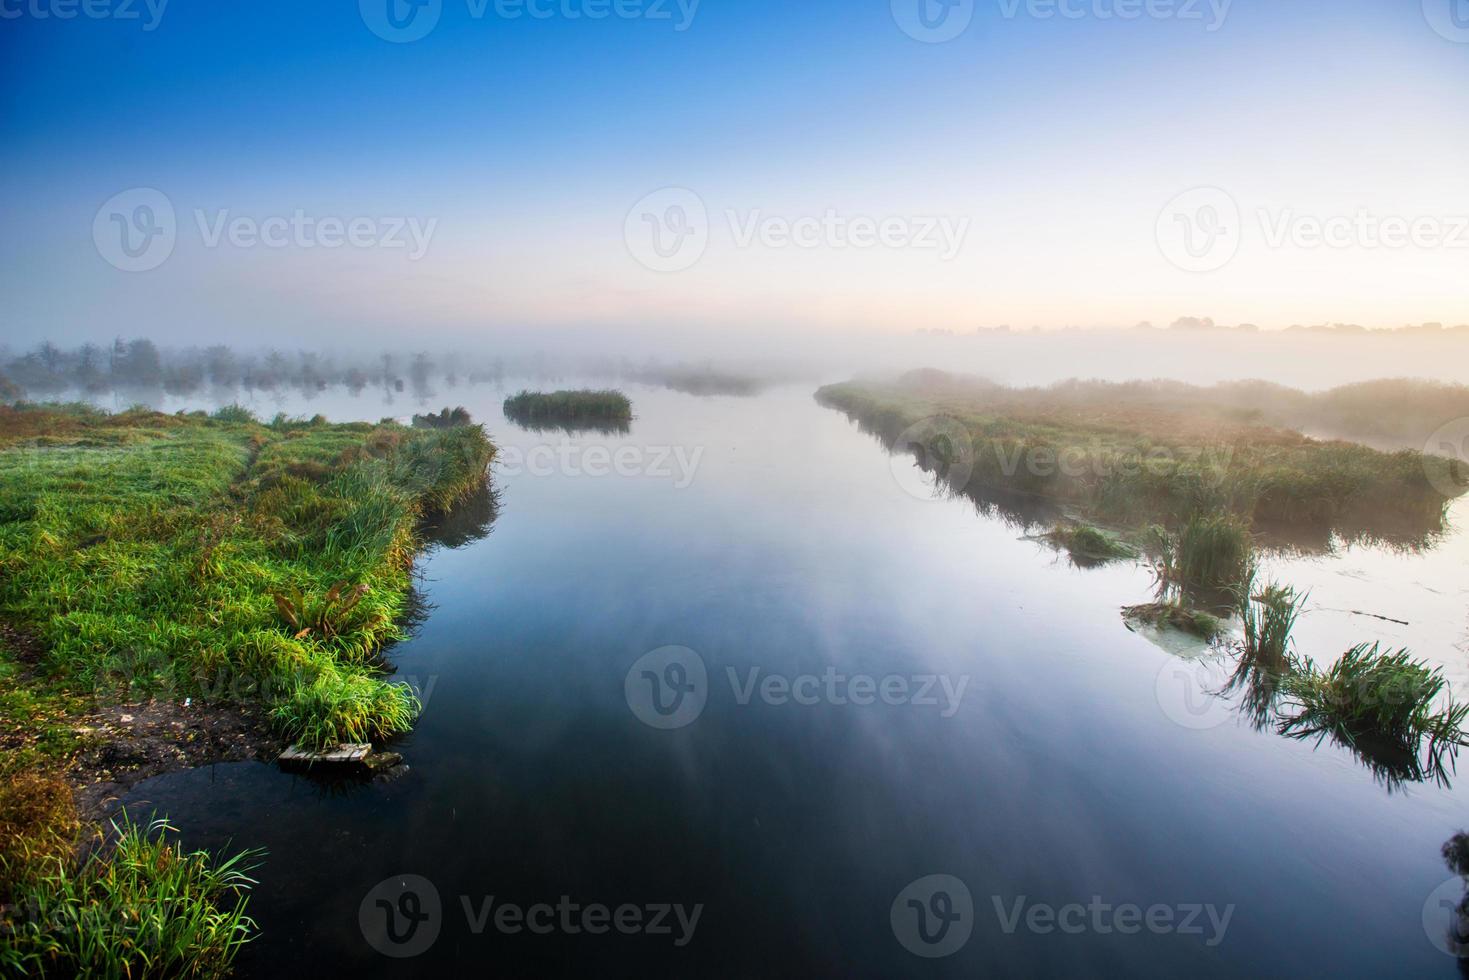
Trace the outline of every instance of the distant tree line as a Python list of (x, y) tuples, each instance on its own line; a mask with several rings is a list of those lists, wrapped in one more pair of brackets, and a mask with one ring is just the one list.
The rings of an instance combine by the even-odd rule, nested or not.
[(413, 354), (384, 353), (370, 357), (309, 351), (245, 353), (224, 345), (165, 350), (148, 339), (118, 339), (108, 346), (90, 343), (66, 349), (47, 340), (19, 356), (0, 347), (0, 401), (54, 397), (72, 392), (90, 396), (133, 392), (187, 395), (202, 391), (318, 391), (339, 385), (357, 393), (369, 387), (426, 394), (436, 379), (451, 387), (461, 382), (496, 381), (504, 376), (504, 365), (492, 359), (467, 371), (464, 358), (450, 355), (437, 359), (424, 352)]
[(666, 387), (695, 394), (752, 395), (773, 381), (796, 377), (791, 369), (716, 369), (710, 364), (664, 363), (655, 357), (644, 360), (588, 354), (552, 355), (540, 351), (505, 357), (484, 353), (451, 352), (283, 351), (242, 351), (223, 344), (181, 348), (162, 347), (150, 340), (119, 338), (109, 345), (90, 343), (65, 348), (48, 340), (19, 355), (0, 343), (0, 403), (114, 395), (144, 402), (161, 394), (187, 396), (203, 392), (228, 400), (239, 394), (282, 392), (307, 393), (343, 386), (355, 395), (367, 389), (409, 393), (418, 400), (435, 395), (434, 385), (452, 388), (459, 384), (501, 383), (508, 377), (558, 384), (570, 377), (600, 377)]

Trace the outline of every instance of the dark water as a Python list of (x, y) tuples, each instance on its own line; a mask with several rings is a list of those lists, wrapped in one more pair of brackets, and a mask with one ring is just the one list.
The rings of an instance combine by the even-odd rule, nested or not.
[[(504, 423), (492, 389), (454, 392), (507, 448), (500, 510), (487, 537), (470, 515), (420, 565), (428, 619), (391, 657), (427, 697), (419, 728), (397, 745), (412, 767), (398, 782), (328, 786), (254, 764), (221, 766), (143, 783), (131, 804), (168, 813), (192, 846), (264, 846), (270, 853), (250, 906), (264, 933), (240, 960), (247, 976), (589, 973), (614, 976), (1453, 975), (1458, 967), (1424, 928), (1424, 904), (1447, 926), (1433, 893), (1451, 878), (1438, 849), (1469, 820), (1459, 787), (1384, 785), (1346, 751), (1252, 730), (1229, 704), (1188, 686), (1217, 668), (1170, 654), (1122, 626), (1118, 606), (1148, 598), (1148, 574), (1133, 566), (1081, 571), (964, 500), (927, 500), (905, 490), (915, 475), (802, 388), (745, 399), (706, 399), (638, 387), (632, 432), (575, 436), (524, 433)], [(1463, 676), (1463, 539), (1456, 536), (1431, 556), (1397, 556), (1362, 550), (1285, 564), (1316, 591), (1302, 643), (1398, 637)], [(564, 901), (583, 909), (590, 905), (700, 909), (692, 934), (669, 912), (662, 932), (569, 933), (561, 913), (537, 913), (550, 934), (496, 928), (493, 909)], [(707, 671), (702, 714), (680, 729), (650, 727), (639, 659), (668, 645), (690, 649)], [(963, 881), (970, 903), (947, 881), (948, 907), (917, 895), (923, 911), (959, 914), (940, 944), (969, 938), (944, 959), (914, 956), (916, 912), (899, 893), (932, 874)], [(828, 673), (911, 685), (865, 705), (829, 694)], [(400, 960), (379, 953), (388, 914), (374, 903), (385, 894), (402, 938), (415, 908), (429, 916), (407, 942), (423, 952)], [(741, 695), (753, 670), (795, 681), (809, 703)], [(1331, 611), (1363, 608), (1362, 598), (1414, 610), (1412, 630)], [(588, 447), (624, 448), (622, 475), (586, 476)], [(344, 400), (327, 414), (376, 418), (394, 411)], [(1154, 925), (1110, 911), (1129, 903), (1152, 911)], [(409, 876), (419, 904), (405, 904), (392, 883)], [(491, 921), (477, 934), (471, 921), (493, 895)], [(684, 678), (652, 665), (659, 684)]]

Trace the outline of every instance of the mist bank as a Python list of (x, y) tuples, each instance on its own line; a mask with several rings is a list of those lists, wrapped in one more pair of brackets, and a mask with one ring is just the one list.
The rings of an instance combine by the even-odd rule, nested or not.
[(1319, 440), (1346, 440), (1385, 450), (1423, 450), (1433, 433), (1454, 420), (1469, 419), (1469, 386), (1433, 380), (1398, 378), (1349, 383), (1323, 391), (1307, 391), (1261, 380), (1226, 381), (1205, 386), (1170, 380), (1112, 381), (1069, 379), (1042, 386), (1005, 386), (985, 377), (921, 368), (896, 375), (872, 373), (860, 379), (912, 396), (936, 400), (952, 399), (988, 410), (1025, 418), (1060, 417), (1069, 424), (1105, 428), (1118, 418), (1140, 419), (1175, 436), (1205, 432), (1211, 440), (1224, 433), (1268, 428), (1287, 431)]
[(0, 345), (0, 401), (105, 396), (154, 403), (157, 397), (203, 394), (225, 404), (232, 392), (319, 391), (337, 385), (358, 394), (371, 388), (424, 401), (458, 384), (499, 383), (508, 377), (552, 384), (578, 379), (641, 383), (706, 395), (753, 395), (771, 385), (828, 383), (863, 374), (888, 373), (935, 364), (1011, 386), (1045, 385), (1072, 378), (1118, 381), (1169, 379), (1201, 385), (1253, 379), (1313, 392), (1388, 377), (1460, 382), (1469, 352), (1469, 328), (1426, 325), (1396, 330), (1366, 330), (1348, 325), (1275, 331), (1217, 327), (1206, 319), (1184, 318), (1169, 328), (1018, 330), (1003, 327), (956, 331), (798, 333), (754, 328), (716, 332), (650, 326), (595, 331), (584, 328), (497, 330), (460, 338), (431, 332), (375, 343), (359, 338), (344, 343), (327, 330), (305, 335), (297, 345), (266, 347), (249, 337), (197, 345), (170, 345), (149, 337), (87, 344), (62, 336), (21, 350)]

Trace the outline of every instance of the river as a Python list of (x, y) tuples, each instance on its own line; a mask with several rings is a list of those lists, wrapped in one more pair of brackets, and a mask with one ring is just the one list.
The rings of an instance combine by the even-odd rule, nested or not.
[[(796, 385), (749, 398), (702, 397), (630, 385), (637, 418), (627, 434), (524, 432), (500, 415), (505, 389), (487, 385), (438, 392), (431, 406), (464, 403), (500, 445), (498, 513), (456, 521), (418, 564), (424, 620), (388, 657), (426, 701), (417, 730), (394, 745), (410, 767), (398, 780), (342, 784), (289, 775), (266, 763), (220, 765), (142, 782), (127, 799), (133, 813), (166, 812), (191, 846), (268, 849), (249, 908), (263, 930), (238, 963), (251, 976), (533, 975), (570, 972), (615, 976), (1454, 975), (1435, 929), (1462, 893), (1439, 848), (1468, 823), (1461, 786), (1384, 783), (1344, 748), (1257, 731), (1218, 688), (1218, 663), (1191, 650), (1179, 657), (1123, 625), (1118, 608), (1150, 598), (1150, 572), (1131, 563), (1083, 570), (971, 501), (923, 492), (923, 475)], [(1363, 639), (1409, 645), (1469, 690), (1464, 534), (1455, 533), (1427, 554), (1366, 547), (1271, 560), (1270, 571), (1313, 593), (1297, 642), (1328, 659)], [(416, 410), (403, 399), (329, 392), (285, 411), (369, 420)]]

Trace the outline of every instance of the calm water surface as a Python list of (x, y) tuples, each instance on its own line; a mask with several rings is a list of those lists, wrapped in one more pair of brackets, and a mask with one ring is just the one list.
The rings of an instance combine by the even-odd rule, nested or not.
[[(1128, 565), (1084, 572), (963, 499), (921, 499), (905, 489), (914, 474), (801, 387), (735, 400), (632, 387), (638, 417), (628, 435), (531, 434), (506, 424), (498, 408), (505, 391), (484, 387), (442, 393), (433, 403), (466, 403), (502, 446), (501, 507), (488, 536), (461, 533), (422, 560), (420, 588), (432, 611), (414, 639), (391, 651), (400, 675), (423, 689), (427, 708), (415, 732), (398, 743), (412, 770), (397, 782), (326, 786), (261, 764), (224, 765), (142, 783), (129, 803), (166, 812), (197, 847), (262, 846), (270, 851), (250, 907), (264, 931), (240, 961), (249, 976), (593, 973), (619, 976), (1454, 975), (1457, 967), (1424, 930), (1424, 905), (1450, 877), (1438, 849), (1469, 821), (1460, 787), (1385, 785), (1341, 747), (1294, 742), (1253, 728), (1207, 687), (1208, 662), (1177, 657), (1123, 626), (1118, 607), (1149, 598), (1149, 573)], [(1464, 537), (1456, 534), (1427, 556), (1356, 547), (1329, 558), (1278, 559), (1271, 570), (1314, 593), (1298, 642), (1328, 659), (1361, 639), (1408, 644), (1469, 688)], [(508, 932), (473, 924), (489, 896), (497, 903), (702, 906), (689, 943), (671, 914), (671, 935)], [(945, 959), (917, 958), (900, 942), (889, 917), (903, 889), (927, 875), (952, 875), (969, 889), (968, 942)], [(652, 728), (630, 706), (624, 683), (639, 658), (667, 645), (688, 648), (707, 671), (702, 714), (681, 729)], [(411, 875), (431, 882), (440, 911), (420, 927), (438, 936), (417, 958), (384, 957), (363, 937), (363, 900), (385, 880)], [(797, 678), (842, 675), (936, 682), (926, 703), (838, 703), (823, 681), (811, 703), (743, 695), (751, 677)], [(1222, 934), (1202, 912), (1187, 933), (1071, 915), (1072, 932), (1011, 922), (1016, 905), (1170, 905), (1180, 925), (1193, 904), (1230, 912)], [(373, 419), (414, 409), (366, 395), (284, 405), (287, 411)], [(1354, 609), (1411, 621), (1409, 628), (1355, 614)], [(619, 466), (625, 475), (588, 476), (584, 470)]]

